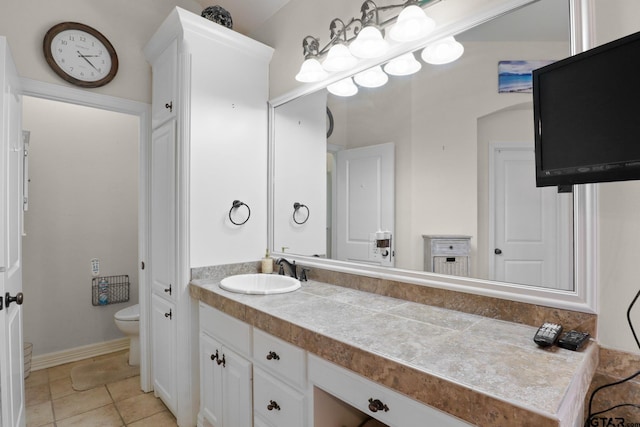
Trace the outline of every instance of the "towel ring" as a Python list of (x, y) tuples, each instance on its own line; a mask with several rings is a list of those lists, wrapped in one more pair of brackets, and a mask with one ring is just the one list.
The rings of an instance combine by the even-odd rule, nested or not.
[[(293, 221), (297, 224), (301, 225), (306, 223), (308, 221), (310, 214), (309, 208), (305, 205), (298, 202), (295, 202), (293, 206), (294, 210), (292, 217), (293, 217)], [(306, 217), (303, 222), (302, 220), (301, 222), (296, 219), (296, 214), (301, 208), (305, 208), (307, 212)]]
[[(232, 202), (232, 206), (229, 212), (229, 220), (235, 225), (242, 225), (246, 223), (249, 219), (251, 214), (251, 211), (248, 205), (243, 202), (239, 200), (235, 200)], [(238, 209), (242, 206), (246, 206), (248, 213), (247, 218), (242, 222), (236, 222), (233, 220), (231, 215), (234, 209)]]

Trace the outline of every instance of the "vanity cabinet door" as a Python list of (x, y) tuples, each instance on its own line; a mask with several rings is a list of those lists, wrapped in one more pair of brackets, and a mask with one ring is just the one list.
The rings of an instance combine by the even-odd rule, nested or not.
[(152, 65), (152, 91), (153, 95), (152, 104), (152, 128), (154, 129), (171, 118), (175, 117), (177, 104), (176, 100), (177, 90), (177, 40), (173, 40), (164, 51), (155, 60)]
[(152, 132), (151, 159), (151, 207), (150, 212), (151, 232), (150, 236), (151, 244), (149, 269), (150, 267), (151, 286), (153, 294), (170, 301), (176, 301), (177, 292), (176, 285), (176, 172), (176, 124), (173, 120)]
[(222, 347), (222, 354), (223, 362), (219, 366), (222, 372), (223, 427), (251, 426), (253, 418), (252, 379), (252, 364), (247, 360), (226, 347)]
[(151, 329), (152, 337), (152, 354), (154, 378), (154, 390), (156, 395), (163, 401), (170, 411), (175, 412), (177, 408), (177, 385), (176, 340), (177, 338), (176, 305), (154, 295), (152, 297)]
[(215, 426), (222, 426), (222, 410), (223, 400), (221, 371), (218, 367), (217, 361), (222, 348), (221, 344), (206, 334), (200, 333), (200, 389), (201, 403), (199, 421), (198, 425), (203, 425), (203, 419)]

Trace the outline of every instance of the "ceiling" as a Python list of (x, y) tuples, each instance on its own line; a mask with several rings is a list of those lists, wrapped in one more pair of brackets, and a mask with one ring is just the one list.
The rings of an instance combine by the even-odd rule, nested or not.
[(218, 5), (227, 10), (231, 15), (233, 22), (233, 29), (238, 32), (245, 34), (249, 34), (265, 22), (290, 0), (195, 0), (201, 5), (203, 9), (209, 6)]

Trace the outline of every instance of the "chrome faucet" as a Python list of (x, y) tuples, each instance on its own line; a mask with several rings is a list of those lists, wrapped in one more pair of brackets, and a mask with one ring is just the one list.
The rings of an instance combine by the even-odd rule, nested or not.
[(284, 258), (279, 258), (276, 262), (279, 266), (279, 273), (280, 275), (284, 275), (285, 273), (284, 269), (284, 265), (287, 265), (289, 269), (290, 276), (296, 279), (298, 279), (297, 272), (297, 267), (295, 261), (290, 262)]

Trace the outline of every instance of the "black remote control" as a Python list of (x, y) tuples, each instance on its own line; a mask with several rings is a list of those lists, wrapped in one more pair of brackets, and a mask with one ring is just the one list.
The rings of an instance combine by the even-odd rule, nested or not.
[(589, 339), (590, 335), (585, 332), (580, 332), (572, 330), (561, 335), (558, 341), (557, 345), (563, 348), (575, 351), (581, 348), (588, 339)]
[(551, 346), (555, 343), (562, 331), (562, 325), (546, 322), (540, 326), (534, 337), (534, 342), (542, 347), (546, 347)]

